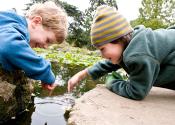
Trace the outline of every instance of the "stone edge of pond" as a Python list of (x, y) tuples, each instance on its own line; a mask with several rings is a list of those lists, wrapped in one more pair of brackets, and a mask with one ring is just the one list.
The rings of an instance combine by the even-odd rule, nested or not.
[(68, 125), (115, 125), (147, 125), (151, 124), (152, 125), (162, 125), (166, 124), (170, 125), (174, 125), (175, 107), (174, 108), (175, 100), (175, 92), (171, 90), (155, 87), (153, 87), (149, 94), (145, 99), (141, 101), (137, 101), (125, 98), (117, 95), (113, 93), (108, 90), (102, 85), (97, 85), (97, 87), (84, 94), (83, 96), (76, 100), (76, 102), (74, 106), (71, 110), (69, 114), (68, 123)]

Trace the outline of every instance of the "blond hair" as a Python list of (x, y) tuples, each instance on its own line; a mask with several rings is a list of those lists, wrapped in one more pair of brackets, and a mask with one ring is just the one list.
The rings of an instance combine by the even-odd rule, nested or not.
[(50, 1), (43, 3), (39, 3), (35, 4), (29, 8), (31, 9), (26, 13), (26, 17), (30, 19), (36, 16), (41, 16), (42, 18), (42, 24), (45, 28), (54, 32), (56, 37), (57, 42), (60, 43), (61, 43), (66, 39), (68, 30), (68, 26), (67, 15), (64, 9), (57, 5), (53, 2), (51, 1)]

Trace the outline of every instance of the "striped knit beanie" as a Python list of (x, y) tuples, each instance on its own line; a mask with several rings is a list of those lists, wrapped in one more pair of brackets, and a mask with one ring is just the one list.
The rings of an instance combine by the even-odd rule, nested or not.
[(107, 43), (111, 42), (124, 36), (133, 31), (132, 27), (130, 25), (126, 20), (116, 9), (116, 8), (105, 5), (102, 5), (97, 8), (93, 22), (91, 29), (91, 40), (92, 44), (96, 47), (98, 47)]

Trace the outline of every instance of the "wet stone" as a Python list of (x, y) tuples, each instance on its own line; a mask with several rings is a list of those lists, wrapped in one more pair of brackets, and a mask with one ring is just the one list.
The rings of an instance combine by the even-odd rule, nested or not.
[(27, 109), (27, 107), (31, 101), (32, 85), (32, 81), (25, 76), (24, 72), (20, 71), (10, 72), (4, 71), (1, 67), (0, 70), (0, 124), (5, 122), (11, 119), (17, 117), (15, 116), (23, 112)]

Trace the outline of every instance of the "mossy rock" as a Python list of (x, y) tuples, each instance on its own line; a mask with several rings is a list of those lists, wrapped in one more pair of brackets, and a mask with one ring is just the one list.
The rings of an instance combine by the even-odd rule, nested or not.
[(31, 95), (33, 87), (32, 86), (32, 82), (34, 82), (26, 77), (24, 72), (20, 71), (9, 72), (5, 71), (1, 68), (0, 69), (0, 123), (2, 123), (21, 113), (26, 110), (28, 106), (32, 100), (31, 99)]

